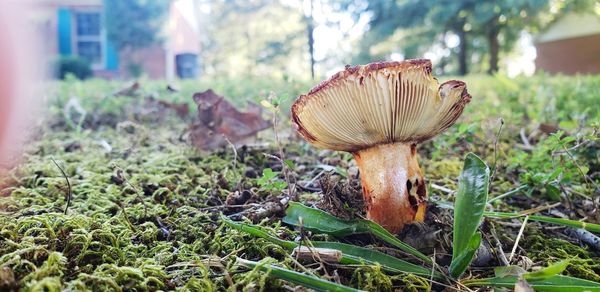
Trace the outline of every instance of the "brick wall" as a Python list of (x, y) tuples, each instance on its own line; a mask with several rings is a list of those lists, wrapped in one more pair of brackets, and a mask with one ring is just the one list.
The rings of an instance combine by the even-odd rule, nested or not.
[(536, 66), (536, 70), (542, 70), (551, 73), (560, 73), (569, 75), (578, 74), (600, 74), (600, 34), (586, 36), (547, 42), (536, 44), (537, 53), (537, 57), (535, 61)]

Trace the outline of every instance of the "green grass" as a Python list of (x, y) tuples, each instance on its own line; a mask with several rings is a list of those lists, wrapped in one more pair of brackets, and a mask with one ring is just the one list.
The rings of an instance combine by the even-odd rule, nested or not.
[[(138, 97), (114, 97), (110, 94), (126, 84), (99, 80), (62, 82), (47, 91), (48, 107), (44, 125), (37, 129), (36, 140), (28, 145), (24, 161), (4, 182), (11, 184), (0, 193), (0, 233), (0, 290), (20, 287), (25, 289), (59, 291), (66, 288), (100, 290), (119, 287), (124, 290), (188, 289), (193, 290), (256, 289), (267, 291), (295, 285), (257, 270), (236, 265), (236, 257), (256, 261), (271, 257), (269, 264), (315, 276), (358, 289), (426, 289), (430, 283), (428, 277), (385, 273), (380, 266), (358, 266), (349, 269), (296, 262), (287, 250), (266, 240), (235, 230), (220, 222), (219, 213), (245, 215), (282, 240), (295, 240), (301, 232), (281, 223), (282, 212), (260, 217), (255, 206), (279, 200), (286, 189), (276, 187), (286, 180), (281, 172), (281, 163), (262, 154), (279, 155), (272, 129), (261, 133), (258, 141), (264, 143), (237, 150), (237, 162), (231, 147), (207, 154), (193, 149), (183, 136), (191, 119), (181, 119), (169, 110), (159, 114), (148, 107), (144, 97), (150, 94), (161, 100), (192, 103), (191, 94), (211, 88), (242, 107), (248, 99), (259, 103), (273, 92), (283, 98), (281, 122), (278, 127), (286, 157), (293, 164), (292, 180), (306, 182), (321, 172), (314, 165), (327, 162), (346, 171), (354, 163), (349, 154), (321, 152), (288, 134), (293, 132), (286, 116), (293, 98), (311, 88), (307, 81), (257, 79), (187, 81), (180, 83), (180, 92), (170, 93), (165, 90), (166, 83), (142, 80)], [(453, 201), (453, 197), (432, 184), (456, 191), (463, 158), (467, 152), (477, 153), (492, 169), (493, 180), (490, 184), (490, 199), (523, 186), (523, 190), (494, 202), (488, 211), (514, 212), (559, 201), (564, 203), (554, 209), (576, 220), (600, 223), (590, 198), (597, 198), (600, 173), (599, 109), (600, 77), (552, 77), (543, 75), (529, 78), (507, 79), (502, 77), (472, 76), (465, 78), (473, 98), (457, 124), (445, 133), (419, 147), (420, 161), (428, 180), (431, 201)], [(567, 269), (568, 274), (595, 281), (600, 277), (600, 254), (548, 224), (529, 221), (516, 259), (531, 258), (534, 266), (543, 267), (558, 260), (573, 257), (583, 264)], [(494, 225), (505, 251), (510, 252), (519, 228), (499, 224), (505, 221), (486, 218), (482, 228), (483, 241), (490, 240), (489, 225)], [(366, 236), (347, 239), (347, 243), (357, 244), (409, 260), (395, 250)], [(245, 190), (253, 193), (253, 203), (246, 208), (221, 208), (228, 197)], [(64, 115), (64, 107), (71, 97), (76, 97), (86, 113), (79, 127), (75, 111), (70, 122)], [(67, 215), (63, 215), (68, 191), (65, 179), (51, 158), (63, 168), (72, 185), (73, 199)], [(439, 261), (448, 260), (452, 250), (443, 241), (435, 243)], [(548, 136), (537, 129), (541, 123), (558, 125), (563, 133)], [(466, 270), (478, 278), (494, 276), (490, 267)], [(303, 236), (316, 241), (337, 241), (334, 237), (303, 232)], [(301, 192), (301, 202), (312, 203), (319, 199), (314, 193)], [(451, 239), (452, 230), (441, 228), (441, 238)], [(261, 179), (263, 169), (272, 169), (269, 180)], [(495, 143), (501, 118), (504, 122), (499, 141)], [(561, 249), (545, 257), (544, 249), (554, 250), (557, 245)], [(530, 146), (525, 146), (520, 131), (527, 135)], [(102, 144), (111, 145), (110, 153)]]

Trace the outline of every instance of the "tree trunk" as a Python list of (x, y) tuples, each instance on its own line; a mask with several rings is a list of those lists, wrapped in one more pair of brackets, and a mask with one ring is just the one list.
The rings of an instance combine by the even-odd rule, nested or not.
[(468, 73), (467, 52), (468, 43), (467, 42), (467, 34), (462, 27), (458, 30), (458, 35), (460, 43), (459, 46), (458, 59), (459, 57), (459, 75), (465, 75)]
[(307, 28), (308, 44), (309, 48), (310, 62), (311, 77), (314, 81), (315, 75), (315, 68), (314, 47), (314, 37), (313, 32), (314, 34), (313, 13), (313, 0), (309, 0), (310, 6), (310, 11), (308, 16), (307, 17)]
[(487, 38), (489, 49), (490, 56), (488, 74), (493, 74), (498, 72), (499, 52), (499, 43), (498, 39), (499, 29), (495, 27), (490, 29), (487, 34)]

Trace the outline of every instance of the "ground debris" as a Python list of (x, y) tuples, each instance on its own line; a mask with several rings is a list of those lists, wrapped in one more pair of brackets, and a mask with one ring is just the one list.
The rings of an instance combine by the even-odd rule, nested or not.
[(140, 90), (140, 84), (137, 80), (130, 85), (114, 92), (113, 95), (114, 96), (124, 96), (135, 97), (138, 93), (139, 88)]
[(344, 219), (360, 218), (364, 217), (364, 213), (366, 206), (362, 194), (362, 190), (358, 180), (342, 181), (340, 176), (325, 173), (319, 181), (319, 184), (322, 190), (322, 196), (321, 200), (317, 205), (317, 207), (324, 210), (337, 217)]
[(190, 126), (190, 134), (193, 145), (202, 150), (210, 150), (230, 144), (235, 144), (256, 135), (260, 131), (266, 129), (272, 126), (271, 122), (261, 118), (262, 108), (254, 103), (248, 102), (247, 112), (241, 112), (237, 109), (223, 97), (216, 94), (210, 89), (206, 91), (194, 94), (193, 98), (198, 107), (198, 111), (197, 120)]

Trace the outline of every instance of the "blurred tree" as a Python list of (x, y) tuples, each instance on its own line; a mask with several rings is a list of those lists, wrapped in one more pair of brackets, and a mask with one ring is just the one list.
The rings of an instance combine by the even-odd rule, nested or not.
[(286, 6), (278, 0), (257, 0), (253, 1), (239, 0), (212, 0), (210, 4), (210, 12), (205, 16), (209, 18), (210, 26), (206, 29), (208, 36), (207, 41), (203, 46), (203, 55), (205, 70), (208, 74), (223, 76), (237, 76), (258, 75), (271, 77), (276, 75), (301, 76), (306, 76), (310, 69), (306, 45), (306, 27), (303, 12), (296, 7)]
[(504, 1), (477, 1), (468, 12), (468, 21), (474, 29), (473, 32), (478, 35), (485, 37), (488, 46), (489, 60), (488, 73), (492, 74), (498, 71), (499, 54), (501, 50), (505, 52), (511, 50), (518, 39), (522, 30), (531, 29), (540, 25), (540, 19), (538, 16), (549, 9), (549, 0), (506, 0)]
[(150, 45), (159, 41), (159, 33), (164, 26), (165, 16), (168, 14), (170, 0), (104, 0), (104, 14), (108, 38), (113, 41), (120, 50), (124, 49), (139, 48)]
[[(480, 39), (484, 39), (487, 44), (486, 52), (488, 56), (488, 72), (493, 73), (498, 71), (499, 54), (512, 49), (521, 32), (525, 29), (534, 29), (539, 27), (543, 22), (540, 16), (549, 10), (549, 0), (515, 0), (493, 1), (461, 0), (404, 0), (398, 1), (376, 0), (372, 1), (356, 0), (344, 0), (343, 8), (356, 7), (361, 8), (350, 10), (357, 15), (370, 14), (369, 30), (365, 34), (364, 43), (357, 55), (359, 60), (366, 58), (372, 59), (373, 55), (369, 51), (374, 43), (386, 41), (399, 30), (418, 31), (418, 34), (404, 34), (400, 40), (396, 39), (398, 46), (403, 50), (405, 57), (415, 57), (414, 53), (421, 53), (437, 45), (447, 49), (445, 45), (447, 34), (451, 33), (457, 36), (459, 40), (458, 46), (453, 52), (457, 57), (459, 72), (462, 76), (468, 72), (470, 46), (476, 46)], [(578, 0), (569, 0), (574, 2)]]

